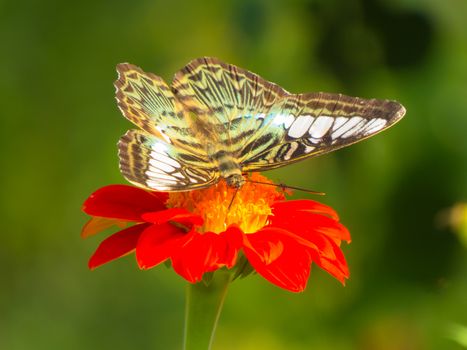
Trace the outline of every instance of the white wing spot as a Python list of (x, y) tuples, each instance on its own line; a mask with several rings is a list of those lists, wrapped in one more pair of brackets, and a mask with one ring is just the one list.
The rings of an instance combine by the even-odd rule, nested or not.
[(285, 122), (284, 120), (284, 125), (285, 129), (288, 129), (292, 124), (295, 120), (295, 116), (293, 114), (289, 114), (286, 118)]
[(321, 142), (321, 138), (317, 139), (313, 138), (308, 138), (308, 140), (315, 144), (319, 144)]
[(333, 132), (332, 137), (332, 139), (336, 139), (351, 129), (359, 123), (363, 118), (359, 117), (353, 117), (348, 121), (341, 127), (337, 130)]
[(368, 125), (365, 131), (364, 132), (365, 135), (368, 135), (376, 132), (380, 130), (387, 124), (387, 120), (386, 119), (378, 118), (377, 119), (373, 119), (369, 124), (371, 123), (371, 125)]
[(162, 182), (167, 182), (167, 181), (176, 183), (176, 179), (174, 177), (164, 174), (156, 172), (150, 171), (152, 170), (148, 170), (145, 172), (148, 177), (152, 179), (147, 181), (149, 181), (157, 179), (161, 181)]
[(324, 136), (328, 131), (332, 125), (334, 120), (332, 117), (328, 116), (321, 116), (317, 118), (317, 119), (310, 128), (309, 131), (310, 135), (314, 138), (318, 139)]
[(167, 154), (167, 146), (164, 144), (160, 142), (157, 142), (153, 144), (152, 143), (151, 147), (153, 151), (165, 154)]
[(176, 183), (171, 181), (167, 181), (161, 182), (148, 180), (146, 183), (148, 186), (149, 187), (156, 190), (161, 191), (171, 190), (173, 188), (169, 186), (171, 185), (176, 185)]
[(148, 170), (149, 171), (150, 171), (154, 173), (164, 174), (166, 173), (162, 170), (153, 166), (150, 164), (149, 163)]
[(167, 156), (160, 153), (152, 152), (151, 153), (151, 158), (155, 160), (160, 162), (165, 163), (172, 166), (176, 168), (180, 168), (180, 164), (178, 162), (171, 158)]
[(152, 166), (163, 171), (163, 172), (168, 173), (172, 172), (176, 169), (175, 168), (165, 163), (163, 163), (154, 159), (150, 159), (149, 162)]
[(317, 147), (311, 146), (306, 146), (304, 151), (305, 153), (309, 153), (315, 149)]
[(170, 174), (173, 175), (173, 176), (181, 179), (185, 179), (185, 176), (182, 174), (178, 172)]
[(288, 132), (288, 136), (294, 138), (299, 138), (305, 134), (313, 122), (314, 118), (309, 115), (305, 115), (303, 116), (298, 116), (290, 128)]
[(365, 124), (366, 120), (362, 118), (358, 123), (345, 133), (342, 136), (342, 138), (347, 138), (351, 136), (354, 136), (359, 133), (361, 134), (362, 126)]
[(337, 117), (335, 120), (332, 130), (334, 131), (341, 127), (344, 123), (348, 121), (349, 118), (343, 117)]
[(291, 114), (287, 115), (283, 114), (277, 114), (274, 118), (272, 123), (278, 126), (283, 125), (285, 129), (289, 128), (295, 119), (293, 115)]
[(149, 187), (155, 190), (160, 191), (168, 191), (173, 190), (173, 187), (165, 186), (159, 186), (156, 184), (157, 185), (152, 185), (148, 183), (147, 182), (148, 187)]
[(186, 169), (186, 173), (190, 176), (189, 177), (190, 182), (195, 183), (199, 183), (198, 179), (196, 178), (200, 175), (197, 175), (190, 170), (191, 169)]

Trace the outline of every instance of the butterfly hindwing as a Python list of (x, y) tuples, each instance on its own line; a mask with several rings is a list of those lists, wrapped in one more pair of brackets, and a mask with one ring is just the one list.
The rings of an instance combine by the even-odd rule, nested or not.
[(182, 191), (202, 188), (207, 187), (217, 182), (219, 178), (219, 174), (214, 165), (210, 162), (208, 158), (185, 153), (176, 147), (164, 141), (142, 131), (136, 130), (129, 130), (120, 140), (118, 145), (119, 151), (120, 169), (125, 178), (138, 186), (160, 191)]

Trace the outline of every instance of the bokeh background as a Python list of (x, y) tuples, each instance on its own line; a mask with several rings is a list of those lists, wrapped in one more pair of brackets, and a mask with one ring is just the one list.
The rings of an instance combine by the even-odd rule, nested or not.
[(467, 198), (467, 2), (456, 0), (358, 0), (344, 1), (314, 0), (270, 1), (266, 0), (190, 1), (103, 1), (0, 1), (1, 190), (0, 271), (0, 350), (45, 349), (181, 349), (185, 282), (165, 266), (140, 272), (132, 255), (90, 272), (86, 262), (103, 236), (80, 240), (80, 229), (87, 219), (79, 207), (93, 190), (110, 183), (125, 183), (117, 168), (116, 141), (132, 125), (119, 114), (114, 99), (115, 64), (129, 61), (170, 81), (174, 73), (192, 58), (211, 55), (253, 71), (293, 92), (324, 91), (398, 100), (407, 107), (407, 118), (386, 132), (352, 147), (268, 173), (274, 180), (327, 192), (320, 200), (336, 208), (351, 231), (354, 242), (343, 247), (352, 273), (346, 288), (316, 267), (303, 294), (294, 294), (281, 290), (255, 275), (231, 285), (213, 349), (322, 350), (463, 349), (467, 347), (467, 253), (464, 203)]

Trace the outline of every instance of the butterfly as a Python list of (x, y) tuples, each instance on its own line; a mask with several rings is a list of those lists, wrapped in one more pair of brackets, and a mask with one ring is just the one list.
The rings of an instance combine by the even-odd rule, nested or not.
[(118, 142), (120, 169), (125, 179), (138, 186), (155, 191), (185, 191), (203, 188), (213, 185), (223, 178), (231, 188), (239, 188), (245, 183), (244, 174), (253, 171), (262, 171), (280, 167), (307, 158), (330, 152), (367, 138), (391, 126), (404, 116), (405, 108), (395, 100), (367, 99), (323, 92), (293, 94), (253, 73), (214, 58), (204, 57), (192, 61), (176, 73), (170, 86), (160, 77), (127, 63), (117, 65), (118, 78), (115, 83), (117, 104), (124, 116), (139, 128), (127, 132)]

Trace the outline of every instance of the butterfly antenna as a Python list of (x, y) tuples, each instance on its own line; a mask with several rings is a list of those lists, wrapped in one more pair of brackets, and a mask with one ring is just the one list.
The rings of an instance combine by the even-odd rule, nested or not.
[(239, 189), (240, 188), (236, 188), (236, 189), (233, 195), (229, 205), (228, 207), (227, 214), (228, 214), (233, 203), (236, 197), (237, 193)]
[(290, 186), (283, 184), (279, 184), (263, 182), (246, 179), (244, 180), (251, 183), (253, 183), (267, 185), (279, 187), (283, 189), (283, 190), (288, 189), (296, 190), (308, 193), (310, 194), (324, 196), (325, 194), (324, 192), (316, 191), (311, 190), (299, 187), (294, 186)]

